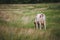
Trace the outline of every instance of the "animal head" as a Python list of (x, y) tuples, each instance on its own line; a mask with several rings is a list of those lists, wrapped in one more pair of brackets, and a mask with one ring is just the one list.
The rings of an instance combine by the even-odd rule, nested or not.
[(41, 12), (40, 18), (44, 16), (43, 12), (42, 14)]

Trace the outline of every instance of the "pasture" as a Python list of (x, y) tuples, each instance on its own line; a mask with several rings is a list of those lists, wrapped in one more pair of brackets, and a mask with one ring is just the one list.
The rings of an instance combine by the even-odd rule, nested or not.
[[(41, 3), (43, 4), (0, 4), (0, 40), (60, 40), (60, 3), (45, 3), (47, 4)], [(43, 30), (45, 29), (42, 30), (38, 30), (40, 29), (36, 30), (34, 28), (34, 19), (37, 13), (38, 15), (40, 13), (44, 13), (46, 16), (46, 21), (47, 25), (45, 26), (47, 26), (47, 30)]]

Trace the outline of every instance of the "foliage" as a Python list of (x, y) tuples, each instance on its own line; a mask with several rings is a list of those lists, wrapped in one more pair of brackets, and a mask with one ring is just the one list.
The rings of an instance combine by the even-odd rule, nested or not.
[(32, 3), (44, 3), (55, 2), (60, 2), (60, 0), (0, 0), (0, 4), (1, 3), (5, 4), (3, 3), (8, 4), (19, 4), (24, 3), (22, 4), (27, 3), (25, 4)]

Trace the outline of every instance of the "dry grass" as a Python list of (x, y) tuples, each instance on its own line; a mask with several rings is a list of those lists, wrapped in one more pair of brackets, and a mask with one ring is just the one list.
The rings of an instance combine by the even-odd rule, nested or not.
[[(18, 4), (11, 4), (5, 5), (7, 4), (2, 4), (0, 7), (0, 40), (60, 40), (59, 36), (60, 38), (60, 33), (59, 35), (60, 31), (59, 33), (60, 27), (59, 23), (60, 25), (60, 9), (59, 11), (60, 7), (59, 9), (60, 4), (28, 4), (30, 5), (26, 4), (28, 5), (23, 4), (25, 5), (20, 4), (22, 5)], [(47, 28), (47, 30), (42, 29), (44, 30), (40, 30), (34, 29), (34, 23), (33, 25), (34, 19), (36, 14), (41, 13), (41, 12), (45, 14), (46, 14)], [(55, 7), (56, 7), (56, 8), (55, 9)]]
[[(0, 29), (0, 32), (1, 36), (3, 36), (3, 37), (1, 37), (5, 40), (10, 40), (12, 37), (12, 40), (17, 40), (18, 39), (25, 40), (23, 39), (27, 40), (31, 39), (29, 40), (35, 40), (39, 39), (39, 40), (43, 38), (46, 40), (45, 38), (47, 38), (48, 40), (50, 33), (50, 32), (42, 30), (37, 30), (28, 28), (27, 30), (27, 28), (23, 28), (11, 27), (3, 27), (3, 25)], [(4, 35), (5, 35), (4, 37), (3, 35)], [(7, 37), (8, 37), (8, 38), (7, 39)], [(26, 39), (26, 37), (27, 37), (27, 38)]]

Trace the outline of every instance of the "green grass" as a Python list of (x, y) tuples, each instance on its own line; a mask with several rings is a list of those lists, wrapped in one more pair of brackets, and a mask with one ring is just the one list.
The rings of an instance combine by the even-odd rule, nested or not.
[[(0, 40), (60, 40), (60, 31), (59, 33), (60, 27), (60, 3), (49, 3), (47, 4), (28, 4), (30, 5), (26, 4), (6, 4), (8, 5), (4, 4), (1, 4), (0, 9)], [(34, 19), (37, 13), (38, 14), (39, 13), (44, 13), (46, 15), (47, 29), (47, 30), (42, 29), (44, 30), (35, 30), (34, 27)]]

